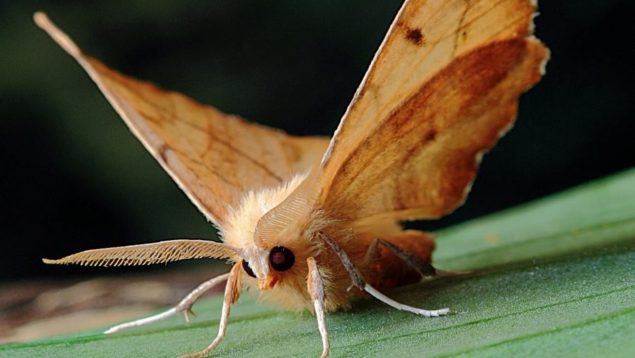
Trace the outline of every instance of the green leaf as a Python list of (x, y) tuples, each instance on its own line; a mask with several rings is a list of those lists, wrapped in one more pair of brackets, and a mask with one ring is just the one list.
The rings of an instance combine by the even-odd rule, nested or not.
[[(437, 265), (445, 269), (474, 271), (465, 275), (439, 279), (394, 291), (390, 295), (404, 303), (429, 308), (451, 307), (453, 314), (439, 318), (425, 318), (398, 311), (372, 300), (361, 300), (349, 311), (327, 316), (333, 356), (517, 356), (635, 356), (635, 169), (621, 174), (494, 215), (462, 224), (438, 233)], [(31, 343), (6, 345), (0, 348), (1, 357), (168, 357), (199, 350), (208, 344), (216, 333), (220, 308), (220, 296), (195, 306), (200, 319), (187, 326), (178, 318), (148, 327), (110, 336), (92, 333)], [(214, 356), (317, 356), (322, 349), (316, 323), (311, 315), (279, 312), (244, 294), (233, 310), (227, 337)]]

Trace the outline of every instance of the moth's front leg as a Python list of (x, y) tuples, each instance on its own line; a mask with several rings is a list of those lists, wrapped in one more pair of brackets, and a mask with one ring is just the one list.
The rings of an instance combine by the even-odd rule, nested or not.
[(222, 341), (225, 335), (229, 318), (231, 306), (234, 303), (238, 300), (240, 293), (240, 284), (241, 264), (237, 263), (232, 268), (229, 274), (226, 285), (218, 333), (215, 339), (204, 349), (202, 351), (183, 356), (189, 358), (193, 358), (204, 357), (213, 351)]
[(307, 260), (308, 269), (307, 286), (308, 291), (313, 302), (315, 314), (318, 322), (318, 326), (321, 336), (323, 348), (321, 356), (323, 358), (328, 357), (330, 348), (328, 333), (325, 320), (324, 305), (324, 286), (323, 281), (319, 273), (317, 265), (313, 257), (309, 257)]

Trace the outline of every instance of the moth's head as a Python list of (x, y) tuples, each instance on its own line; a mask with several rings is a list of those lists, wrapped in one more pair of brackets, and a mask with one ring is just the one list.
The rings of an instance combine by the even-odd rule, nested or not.
[(242, 259), (242, 267), (244, 272), (249, 276), (257, 280), (258, 288), (262, 290), (272, 289), (282, 279), (286, 273), (295, 268), (296, 260), (294, 251), (284, 246), (275, 246), (268, 249), (264, 249), (255, 246), (245, 250), (241, 253)]
[(306, 258), (312, 254), (313, 248), (307, 229), (313, 221), (311, 203), (297, 189), (301, 188), (306, 176), (297, 176), (279, 187), (246, 193), (238, 209), (233, 212), (228, 223), (223, 229), (224, 242), (236, 248), (239, 253), (247, 284), (257, 287), (261, 290), (269, 290), (284, 283), (294, 285), (301, 280), (305, 280), (307, 271)]
[(296, 286), (299, 281), (304, 281), (307, 273), (306, 259), (315, 253), (314, 244), (311, 239), (311, 224), (315, 222), (311, 215), (303, 212), (290, 210), (285, 206), (278, 206), (260, 219), (253, 234), (253, 239), (248, 246), (241, 250), (243, 270), (249, 276), (256, 279), (260, 290), (269, 290), (282, 283)]

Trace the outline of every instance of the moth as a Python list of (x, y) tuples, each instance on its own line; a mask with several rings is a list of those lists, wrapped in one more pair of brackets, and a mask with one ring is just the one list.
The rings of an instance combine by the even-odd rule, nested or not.
[(84, 251), (56, 260), (43, 259), (45, 263), (99, 266), (145, 265), (200, 258), (227, 259), (233, 264), (229, 272), (202, 283), (173, 308), (157, 315), (115, 326), (106, 333), (148, 324), (182, 312), (187, 319), (193, 303), (207, 290), (226, 281), (219, 330), (213, 342), (193, 356), (206, 356), (221, 343), (227, 329), (231, 306), (238, 300), (242, 287), (258, 291), (261, 299), (291, 310), (309, 310), (315, 314), (323, 346), (322, 357), (329, 355), (329, 340), (325, 313), (349, 307), (354, 298), (369, 295), (392, 307), (427, 317), (447, 315), (448, 308), (428, 310), (399, 303), (382, 293), (392, 287), (417, 282), (424, 276), (439, 273), (430, 263), (435, 241), (425, 232), (402, 229), (400, 222), (407, 220), (436, 219), (453, 211), (465, 200), (482, 157), (512, 125), (516, 117), (519, 96), (540, 80), (550, 52), (533, 34), (533, 18), (537, 7), (533, 0), (405, 0), (332, 138), (294, 136), (229, 115), (180, 95), (119, 73), (84, 53), (41, 12), (34, 15), (35, 22), (79, 62), (140, 141), (203, 214), (218, 230), (223, 243), (204, 240), (178, 240)]

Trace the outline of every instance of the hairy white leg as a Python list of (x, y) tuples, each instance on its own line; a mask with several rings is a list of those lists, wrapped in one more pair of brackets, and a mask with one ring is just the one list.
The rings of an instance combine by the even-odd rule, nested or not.
[(237, 301), (239, 297), (239, 283), (241, 264), (237, 263), (232, 268), (229, 274), (226, 285), (218, 333), (216, 337), (206, 348), (199, 352), (182, 356), (189, 358), (197, 358), (206, 356), (214, 350), (222, 341), (225, 335), (229, 318), (231, 307), (231, 305)]
[(327, 236), (321, 233), (318, 233), (318, 238), (326, 243), (336, 254), (339, 258), (342, 264), (349, 274), (351, 278), (353, 285), (366, 292), (386, 304), (399, 310), (406, 311), (428, 317), (435, 317), (445, 315), (449, 313), (449, 309), (445, 308), (436, 310), (426, 310), (406, 305), (398, 302), (386, 296), (365, 281), (346, 253), (337, 243)]
[(321, 358), (326, 358), (329, 354), (330, 347), (327, 328), (326, 325), (324, 309), (324, 286), (322, 278), (319, 273), (317, 265), (313, 257), (309, 257), (307, 260), (308, 270), (307, 285), (308, 291), (313, 302), (315, 314), (318, 322), (318, 326), (321, 336), (323, 349), (322, 351)]
[(155, 315), (132, 321), (123, 323), (110, 328), (103, 333), (108, 334), (112, 334), (129, 328), (138, 327), (163, 320), (181, 312), (183, 312), (186, 321), (189, 322), (189, 315), (192, 305), (206, 292), (226, 280), (230, 273), (226, 273), (215, 277), (204, 282), (197, 287), (179, 302), (175, 307)]
[(427, 317), (436, 317), (446, 315), (449, 313), (449, 309), (445, 308), (436, 310), (427, 310), (414, 307), (403, 304), (396, 301), (386, 296), (377, 290), (372, 286), (366, 283), (363, 289), (368, 293), (382, 302), (396, 309), (405, 311), (421, 315)]

